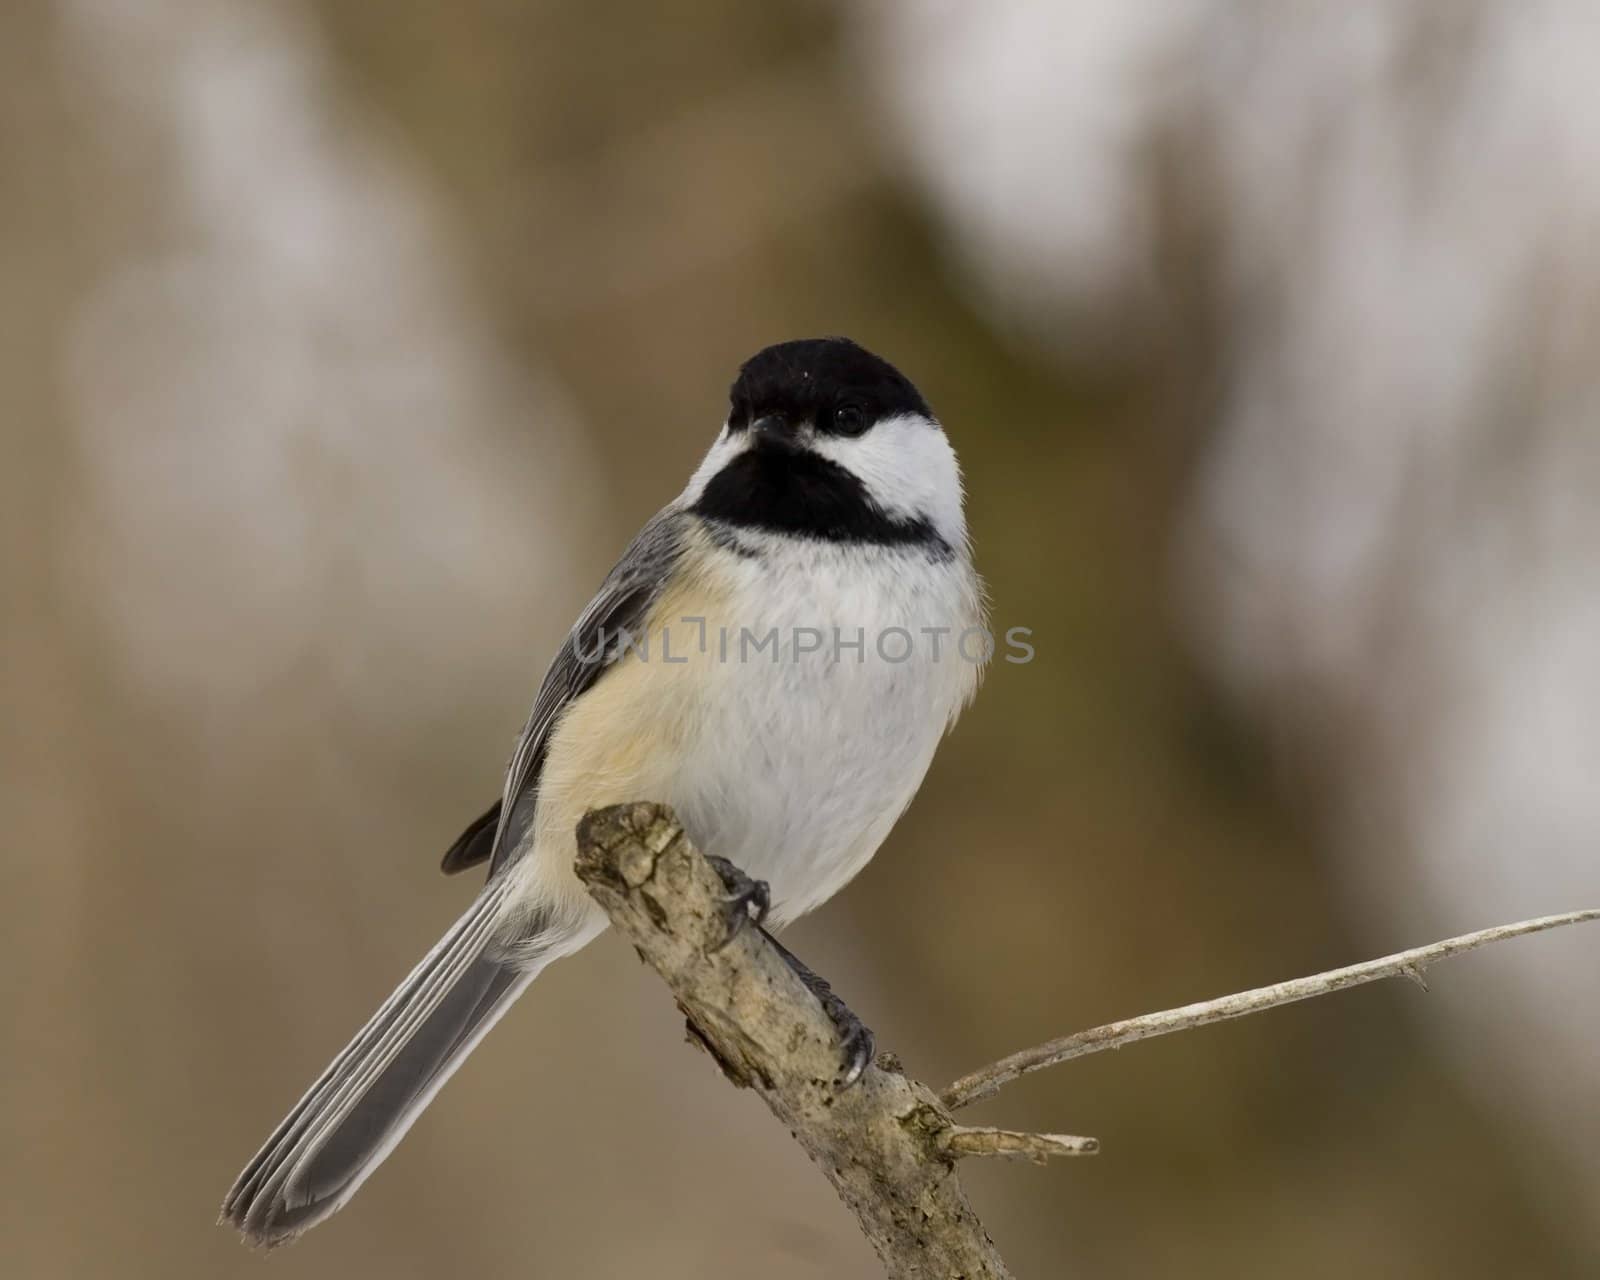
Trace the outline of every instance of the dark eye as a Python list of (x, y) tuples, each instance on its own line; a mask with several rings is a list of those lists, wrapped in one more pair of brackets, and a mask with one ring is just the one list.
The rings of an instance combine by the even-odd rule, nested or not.
[(846, 436), (858, 436), (867, 429), (868, 421), (864, 409), (857, 404), (847, 403), (836, 408), (833, 413), (832, 428), (835, 433)]

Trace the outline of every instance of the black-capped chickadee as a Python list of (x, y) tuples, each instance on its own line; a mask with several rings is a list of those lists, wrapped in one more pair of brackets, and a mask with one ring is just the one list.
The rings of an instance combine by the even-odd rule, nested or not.
[[(913, 797), (945, 732), (975, 692), (986, 651), (982, 586), (971, 564), (957, 457), (915, 386), (891, 365), (845, 338), (793, 341), (764, 349), (739, 370), (724, 428), (681, 495), (645, 525), (582, 614), (545, 677), (509, 766), (500, 801), (465, 831), (443, 859), (447, 873), (488, 861), (488, 882), (479, 896), (288, 1114), (228, 1192), (222, 1216), (254, 1242), (281, 1243), (334, 1213), (387, 1155), (448, 1077), (544, 966), (591, 941), (607, 923), (574, 874), (576, 825), (588, 809), (640, 799), (669, 803), (700, 850), (759, 879), (741, 882), (725, 863), (729, 883), (780, 926), (825, 902), (864, 867)], [(858, 1026), (840, 1026), (846, 1084), (871, 1057), (870, 1037)]]

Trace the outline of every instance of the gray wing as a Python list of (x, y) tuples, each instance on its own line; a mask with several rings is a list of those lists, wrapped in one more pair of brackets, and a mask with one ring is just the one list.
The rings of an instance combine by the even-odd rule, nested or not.
[(545, 676), (508, 768), (502, 799), (467, 829), (445, 856), (442, 867), (449, 874), (490, 858), (490, 877), (513, 862), (534, 815), (539, 777), (552, 730), (569, 704), (596, 683), (621, 655), (627, 642), (618, 638), (625, 631), (642, 640), (644, 621), (681, 556), (685, 526), (693, 517), (671, 506), (650, 520), (623, 554), (568, 635)]

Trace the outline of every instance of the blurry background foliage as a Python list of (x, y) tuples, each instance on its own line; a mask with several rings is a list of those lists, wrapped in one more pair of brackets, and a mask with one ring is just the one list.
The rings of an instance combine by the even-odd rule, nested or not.
[[(209, 1224), (227, 1182), (271, 1122), (459, 908), (470, 887), (437, 878), (438, 853), (490, 798), (544, 662), (629, 533), (676, 489), (714, 433), (737, 361), (771, 340), (842, 331), (890, 357), (922, 385), (960, 449), (997, 624), (1034, 629), (1035, 662), (1000, 665), (880, 858), (792, 941), (930, 1082), (1048, 1035), (1600, 897), (1597, 538), (1600, 16), (1587, 1), (1357, 0), (1326, 8), (1192, 0), (687, 3), (27, 0), (0, 16), (0, 538), (6, 1087), (0, 1094), (0, 1238), (15, 1276), (252, 1276), (268, 1265)], [(969, 1170), (978, 1205), (1019, 1275), (1591, 1276), (1600, 1262), (1600, 964), (1579, 930), (1455, 962), (1426, 996), (1397, 984), (1092, 1059), (1015, 1086), (985, 1116), (1101, 1137), (1096, 1161)], [(611, 938), (549, 973), (448, 1088), (351, 1209), (272, 1264), (297, 1276), (873, 1276), (868, 1250), (796, 1147), (688, 1047), (658, 984)]]

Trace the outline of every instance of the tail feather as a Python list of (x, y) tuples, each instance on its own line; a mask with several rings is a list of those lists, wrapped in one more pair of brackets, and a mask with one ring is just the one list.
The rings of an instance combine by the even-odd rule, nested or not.
[(514, 964), (490, 948), (505, 891), (504, 882), (490, 885), (388, 999), (293, 1108), (245, 1168), (224, 1200), (221, 1216), (254, 1243), (281, 1244), (338, 1210), (393, 1148), (441, 1086), (544, 965), (578, 941), (570, 932), (548, 931), (518, 946)]
[(413, 970), (291, 1110), (240, 1175), (224, 1202), (223, 1217), (243, 1229), (250, 1206), (265, 1207), (265, 1198), (260, 1195), (263, 1183), (275, 1174), (286, 1173), (293, 1164), (289, 1154), (308, 1150), (307, 1134), (333, 1094), (359, 1070), (360, 1064), (374, 1053), (385, 1036), (395, 1026), (401, 1011), (417, 999), (420, 986), (459, 942), (462, 934), (479, 913), (491, 908), (482, 896)]

